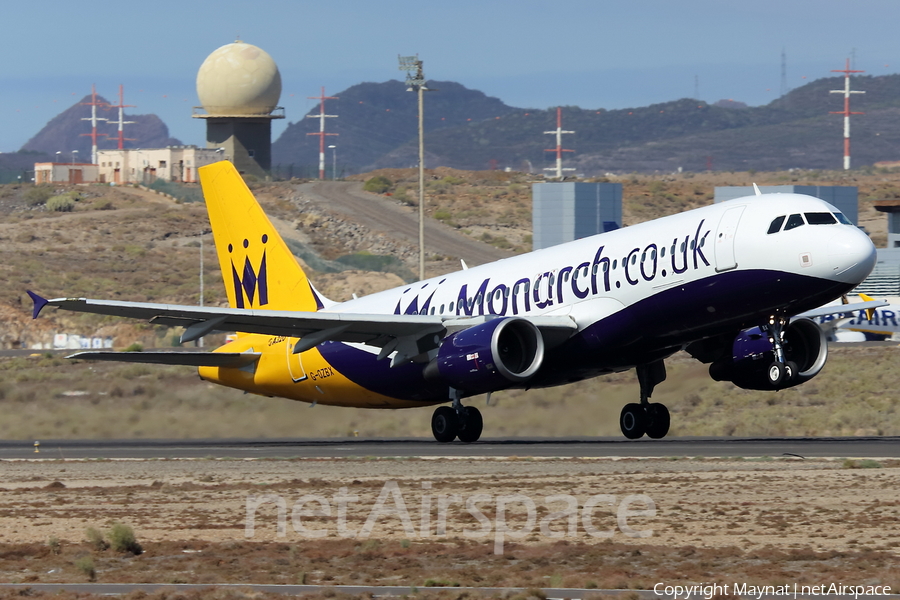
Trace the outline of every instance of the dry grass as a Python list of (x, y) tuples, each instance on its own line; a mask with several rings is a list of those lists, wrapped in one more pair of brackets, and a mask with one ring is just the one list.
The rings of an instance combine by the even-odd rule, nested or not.
[(588, 544), (564, 542), (531, 545), (511, 544), (506, 555), (494, 555), (491, 543), (454, 539), (437, 542), (415, 542), (405, 545), (397, 541), (316, 540), (295, 544), (240, 541), (215, 544), (195, 541), (149, 543), (140, 557), (93, 551), (86, 545), (66, 545), (58, 556), (51, 553), (45, 544), (0, 544), (0, 578), (11, 583), (40, 583), (85, 581), (86, 575), (77, 562), (90, 555), (100, 583), (298, 584), (337, 585), (405, 585), (423, 587), (479, 586), (484, 587), (555, 587), (647, 590), (660, 580), (672, 584), (715, 580), (713, 573), (728, 573), (728, 580), (763, 585), (778, 581), (795, 581), (801, 584), (817, 584), (822, 577), (835, 581), (857, 581), (864, 573), (867, 584), (900, 586), (900, 560), (894, 553), (873, 551), (817, 552), (810, 549), (784, 550), (772, 547), (748, 552), (737, 547), (708, 549), (686, 546), (671, 548), (613, 543)]
[[(198, 380), (193, 369), (185, 367), (74, 362), (44, 355), (30, 358), (0, 358), (0, 437), (9, 439), (96, 438), (131, 437), (161, 438), (182, 437), (390, 437), (429, 436), (432, 408), (379, 411), (308, 405), (287, 400), (249, 395)], [(779, 392), (743, 391), (729, 383), (711, 381), (704, 366), (681, 353), (668, 361), (669, 377), (654, 393), (653, 400), (667, 404), (672, 414), (671, 436), (900, 435), (900, 400), (891, 391), (897, 348), (832, 344), (829, 362), (818, 377), (803, 385)], [(501, 436), (618, 436), (618, 414), (624, 404), (635, 401), (639, 387), (631, 371), (556, 388), (498, 392), (492, 397), (497, 406), (484, 407), (480, 396), (469, 400), (484, 413), (486, 438)]]

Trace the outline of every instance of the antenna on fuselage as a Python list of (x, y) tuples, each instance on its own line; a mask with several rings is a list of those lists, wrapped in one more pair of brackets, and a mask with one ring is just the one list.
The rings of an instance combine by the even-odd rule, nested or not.
[(756, 196), (761, 196), (762, 194), (761, 190), (759, 188), (755, 182), (751, 185), (753, 185), (754, 191)]

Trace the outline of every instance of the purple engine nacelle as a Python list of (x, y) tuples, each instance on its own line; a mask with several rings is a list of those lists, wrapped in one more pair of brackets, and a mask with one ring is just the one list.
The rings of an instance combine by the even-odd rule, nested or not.
[(454, 388), (469, 393), (483, 393), (502, 389), (525, 382), (535, 374), (541, 366), (544, 355), (544, 341), (539, 329), (527, 319), (510, 317), (494, 319), (482, 324), (453, 333), (442, 340), (437, 356), (425, 369), (425, 378), (444, 381)]
[(712, 378), (718, 381), (730, 381), (744, 389), (763, 390), (782, 389), (800, 384), (811, 379), (821, 371), (827, 359), (827, 344), (824, 333), (819, 326), (809, 319), (803, 318), (794, 321), (784, 329), (783, 347), (786, 361), (791, 361), (797, 364), (797, 375), (790, 380), (786, 380), (775, 389), (768, 380), (766, 374), (768, 367), (775, 359), (774, 351), (767, 332), (758, 327), (743, 330), (736, 336), (732, 345), (732, 353), (712, 363), (709, 370)]

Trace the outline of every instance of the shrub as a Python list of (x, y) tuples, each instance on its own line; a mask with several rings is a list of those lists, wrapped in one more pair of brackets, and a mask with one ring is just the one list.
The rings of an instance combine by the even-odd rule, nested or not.
[(46, 206), (48, 211), (59, 212), (70, 212), (74, 209), (75, 201), (70, 195), (65, 194), (63, 195), (53, 196), (46, 201)]
[(87, 576), (89, 581), (94, 581), (96, 578), (96, 572), (93, 557), (88, 554), (77, 559), (75, 563), (76, 568)]
[(138, 556), (143, 552), (142, 547), (136, 540), (133, 530), (130, 526), (118, 522), (113, 524), (108, 534), (112, 550), (116, 552), (128, 552)]
[(142, 344), (135, 342), (130, 345), (123, 350), (126, 352), (142, 352), (143, 348)]
[(97, 551), (105, 551), (109, 546), (102, 534), (97, 528), (89, 527), (86, 531), (87, 542)]
[(59, 555), (61, 552), (61, 544), (58, 538), (52, 536), (48, 541), (48, 545), (51, 551), (55, 555)]
[(363, 189), (369, 192), (381, 194), (387, 192), (393, 183), (386, 177), (380, 175), (371, 178), (364, 183)]
[(23, 196), (26, 201), (29, 205), (34, 206), (46, 203), (49, 198), (53, 196), (53, 189), (51, 186), (37, 185), (26, 191)]

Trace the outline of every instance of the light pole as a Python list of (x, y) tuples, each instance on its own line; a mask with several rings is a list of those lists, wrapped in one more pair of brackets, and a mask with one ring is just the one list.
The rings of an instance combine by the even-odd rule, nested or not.
[(423, 71), (423, 62), (416, 56), (398, 56), (399, 62), (399, 69), (407, 72), (406, 84), (410, 87), (406, 91), (413, 91), (418, 93), (418, 122), (419, 144), (419, 161), (418, 166), (419, 186), (419, 279), (423, 281), (425, 277), (424, 260), (425, 253), (424, 244), (424, 138), (423, 113), (423, 95), (425, 91), (430, 91), (427, 86)]
[(74, 165), (75, 163), (75, 156), (78, 152), (78, 150), (75, 150), (71, 151), (72, 156), (72, 160), (71, 164)]
[(61, 151), (57, 151), (56, 153), (57, 163), (61, 163)]
[(333, 150), (333, 167), (332, 180), (335, 181), (336, 179), (336, 145), (330, 145), (327, 147)]

